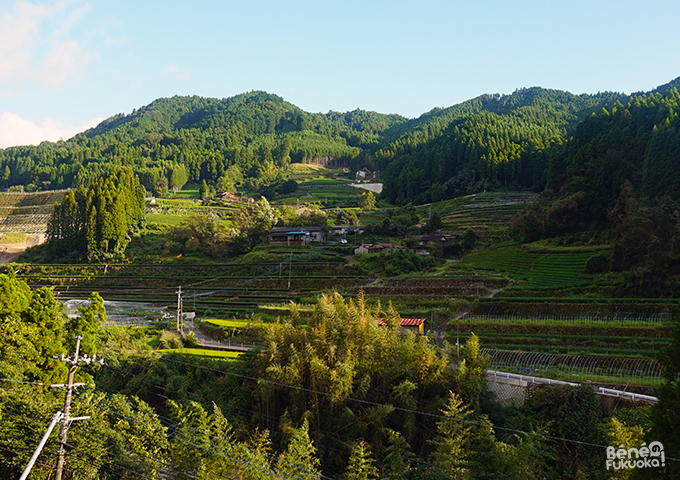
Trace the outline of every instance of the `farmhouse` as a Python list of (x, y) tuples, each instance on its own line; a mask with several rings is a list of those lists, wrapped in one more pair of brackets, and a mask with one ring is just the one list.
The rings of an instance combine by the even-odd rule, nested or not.
[(348, 225), (335, 225), (331, 226), (331, 233), (334, 235), (345, 235), (349, 232), (350, 226)]
[(443, 235), (424, 235), (418, 238), (419, 243), (414, 249), (415, 253), (423, 255), (428, 255), (433, 253), (433, 247), (440, 245), (442, 246), (447, 245), (454, 243), (453, 241), (448, 239)]
[(288, 246), (305, 246), (311, 243), (323, 242), (325, 239), (325, 233), (323, 227), (319, 226), (312, 226), (310, 227), (275, 227), (271, 229), (267, 235), (268, 242), (272, 244), (284, 244)]
[[(425, 335), (425, 318), (401, 318), (400, 321), (400, 326), (402, 331), (410, 331), (418, 335)], [(387, 323), (381, 318), (377, 318), (378, 325), (384, 325)]]
[(354, 254), (377, 253), (387, 253), (393, 250), (397, 250), (399, 249), (403, 250), (407, 250), (406, 247), (399, 245), (395, 245), (387, 243), (376, 243), (374, 244), (363, 244), (354, 250)]
[(239, 201), (239, 197), (236, 195), (230, 192), (224, 192), (218, 196), (220, 197), (218, 198), (235, 201)]

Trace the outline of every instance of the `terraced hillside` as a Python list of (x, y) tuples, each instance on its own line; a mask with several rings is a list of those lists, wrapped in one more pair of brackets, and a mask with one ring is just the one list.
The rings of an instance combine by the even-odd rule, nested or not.
[(263, 304), (285, 304), (292, 300), (298, 302), (307, 297), (315, 298), (319, 291), (339, 289), (351, 289), (367, 281), (364, 272), (360, 272), (331, 255), (312, 263), (304, 260), (309, 251), (298, 250), (293, 257), (292, 265), (288, 263), (290, 252), (280, 255), (280, 261), (267, 263), (245, 263), (148, 265), (23, 265), (17, 275), (33, 287), (50, 285), (61, 299), (87, 298), (92, 291), (98, 291), (105, 300), (144, 302), (170, 306), (176, 305), (178, 289), (181, 285), (186, 309), (203, 308), (240, 314), (253, 314)]
[(0, 233), (6, 233), (17, 232), (41, 234), (46, 232), (48, 220), (54, 204), (63, 200), (66, 190), (28, 193), (0, 192)]
[(473, 266), (477, 268), (492, 270), (509, 275), (524, 288), (553, 290), (570, 287), (587, 285), (593, 278), (583, 276), (586, 264), (590, 258), (599, 255), (609, 255), (611, 249), (606, 245), (586, 248), (574, 249), (551, 248), (553, 249), (517, 247), (494, 249), (471, 254), (462, 259), (459, 265), (463, 267)]
[[(447, 208), (441, 212), (444, 230), (461, 232), (469, 228), (474, 230), (481, 237), (490, 239), (502, 233), (510, 224), (515, 213), (522, 209), (526, 203), (535, 202), (536, 194), (516, 192), (492, 192), (466, 196), (451, 202), (453, 208)], [(447, 201), (441, 204), (446, 205)]]

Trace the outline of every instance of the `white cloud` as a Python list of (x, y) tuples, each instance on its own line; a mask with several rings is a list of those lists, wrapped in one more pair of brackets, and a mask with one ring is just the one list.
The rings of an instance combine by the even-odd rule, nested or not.
[(104, 120), (104, 118), (97, 118), (85, 123), (81, 125), (74, 125), (67, 123), (54, 121), (53, 119), (46, 119), (38, 124), (30, 120), (24, 119), (17, 115), (10, 112), (5, 112), (0, 115), (0, 148), (6, 148), (11, 146), (28, 145), (36, 145), (44, 141), (57, 141), (61, 139), (68, 139), (81, 132), (94, 127)]
[(70, 79), (79, 75), (83, 68), (89, 61), (90, 57), (87, 53), (83, 51), (77, 43), (73, 41), (67, 41), (57, 45), (53, 48), (37, 70), (44, 85), (53, 90), (58, 90), (64, 86)]
[(46, 8), (21, 2), (16, 4), (14, 12), (3, 12), (0, 16), (0, 80), (6, 80), (17, 76), (21, 76), (29, 70), (32, 53), (40, 22), (47, 14)]
[(70, 80), (79, 76), (85, 67), (93, 58), (78, 42), (68, 36), (90, 9), (89, 5), (73, 6), (74, 2), (61, 0), (53, 3), (36, 5), (24, 0), (12, 2), (13, 9), (0, 12), (0, 83), (18, 85), (27, 81), (38, 83), (52, 90), (58, 90), (68, 85)]

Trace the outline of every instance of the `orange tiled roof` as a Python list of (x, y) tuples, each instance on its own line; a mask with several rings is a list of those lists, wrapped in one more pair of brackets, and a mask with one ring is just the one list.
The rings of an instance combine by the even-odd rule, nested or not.
[[(405, 326), (418, 326), (424, 323), (425, 322), (425, 318), (402, 318), (400, 322), (400, 326), (404, 327)], [(383, 325), (386, 323), (382, 318), (378, 318), (377, 320), (379, 325)]]

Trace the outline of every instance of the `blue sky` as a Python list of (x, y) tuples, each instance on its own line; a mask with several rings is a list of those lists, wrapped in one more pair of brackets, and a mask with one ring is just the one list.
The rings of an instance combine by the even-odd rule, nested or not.
[(254, 90), (266, 90), (310, 112), (346, 111), (358, 108), (414, 118), (434, 107), (447, 107), (485, 93), (508, 94), (521, 87), (539, 86), (579, 93), (647, 91), (680, 76), (677, 22), (680, 18), (680, 1), (587, 1), (555, 2), (550, 0), (406, 1), (253, 0), (249, 1), (99, 0), (0, 0), (0, 147), (65, 139), (115, 113), (128, 113), (162, 96), (193, 95), (223, 98)]

